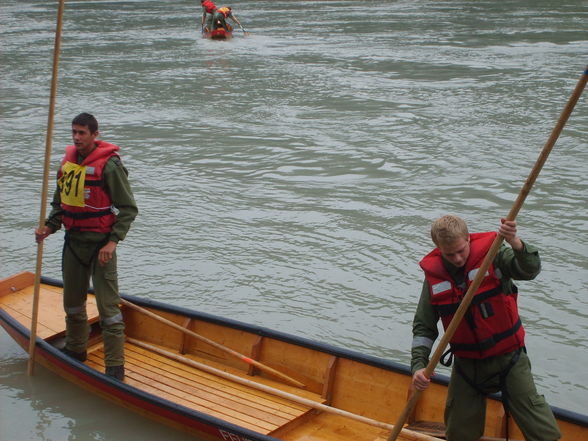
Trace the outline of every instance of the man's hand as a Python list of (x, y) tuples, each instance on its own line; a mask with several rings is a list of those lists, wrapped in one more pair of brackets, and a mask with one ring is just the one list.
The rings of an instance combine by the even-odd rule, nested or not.
[(423, 368), (424, 369), (417, 370), (414, 374), (412, 378), (412, 387), (417, 390), (422, 391), (428, 388), (429, 385), (431, 380), (425, 376), (424, 371), (425, 373), (425, 369)]
[(523, 243), (517, 235), (517, 226), (516, 221), (508, 221), (504, 218), (501, 219), (501, 224), (499, 228), (498, 234), (502, 236), (506, 242), (508, 242), (512, 248), (516, 251), (522, 251), (524, 247)]
[(108, 243), (101, 248), (98, 254), (98, 261), (101, 266), (103, 266), (109, 262), (112, 258), (118, 242), (110, 241)]
[(42, 226), (44, 227), (38, 228), (35, 231), (35, 239), (37, 243), (41, 243), (47, 237), (51, 234), (53, 233), (53, 231), (50, 227), (46, 226)]

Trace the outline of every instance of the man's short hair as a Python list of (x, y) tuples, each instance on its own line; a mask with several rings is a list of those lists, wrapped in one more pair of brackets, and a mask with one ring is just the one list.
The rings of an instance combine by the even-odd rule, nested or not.
[(87, 126), (91, 133), (94, 133), (98, 131), (98, 123), (95, 117), (88, 113), (81, 113), (75, 117), (72, 121), (72, 125)]
[(436, 246), (443, 245), (451, 245), (461, 238), (468, 240), (469, 238), (469, 233), (466, 222), (458, 216), (452, 215), (445, 215), (434, 222), (431, 227), (431, 236), (432, 240)]

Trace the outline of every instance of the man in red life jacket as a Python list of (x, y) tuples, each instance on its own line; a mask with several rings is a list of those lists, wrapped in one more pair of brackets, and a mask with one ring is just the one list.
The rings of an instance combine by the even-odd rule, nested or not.
[(80, 361), (85, 361), (89, 330), (86, 309), (86, 296), (92, 279), (99, 313), (104, 346), (106, 374), (120, 381), (124, 380), (124, 324), (119, 304), (116, 252), (118, 242), (124, 239), (138, 211), (127, 177), (128, 173), (118, 156), (119, 147), (98, 139), (98, 123), (92, 114), (82, 113), (72, 120), (72, 136), (74, 144), (67, 147), (59, 170), (57, 187), (51, 204), (52, 209), (43, 227), (35, 231), (36, 241), (40, 242), (63, 226), (66, 230), (62, 259), (62, 268), (64, 288), (64, 307), (66, 315), (66, 343), (62, 352)]
[(201, 21), (202, 28), (202, 32), (208, 32), (212, 30), (212, 23), (214, 11), (217, 9), (216, 6), (212, 0), (201, 0), (202, 10), (202, 23)]
[[(542, 395), (537, 394), (524, 344), (524, 332), (517, 306), (517, 289), (512, 280), (532, 280), (540, 271), (540, 259), (537, 249), (517, 237), (517, 222), (502, 219), (498, 232), (511, 247), (503, 244), (475, 294), (471, 304), (450, 342), (450, 348), (454, 360), (445, 411), (446, 436), (448, 441), (476, 441), (484, 434), (486, 395), (501, 391), (506, 413), (512, 415), (528, 441), (554, 441), (560, 438), (560, 432), (552, 412)], [(438, 335), (437, 324), (440, 318), (446, 329), (496, 236), (494, 232), (469, 234), (466, 223), (458, 216), (446, 215), (434, 222), (431, 229), (431, 236), (436, 248), (421, 260), (420, 264), (426, 276), (413, 323), (413, 335), (411, 369), (413, 373), (412, 386), (420, 391), (426, 389), (431, 381), (424, 374), (433, 344)]]
[(226, 22), (226, 19), (230, 19), (239, 26), (240, 29), (245, 33), (244, 29), (239, 21), (234, 15), (230, 6), (224, 6), (216, 9), (213, 15), (213, 21), (212, 30), (214, 30), (222, 27), (227, 31), (231, 31), (232, 27)]

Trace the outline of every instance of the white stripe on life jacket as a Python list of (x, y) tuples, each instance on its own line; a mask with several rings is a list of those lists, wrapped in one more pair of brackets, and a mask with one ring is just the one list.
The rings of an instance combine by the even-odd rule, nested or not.
[(111, 209), (112, 211), (112, 206), (100, 207), (94, 207), (87, 204), (86, 203), (86, 207), (93, 208), (91, 209), (98, 210), (102, 210)]
[[(472, 269), (468, 274), (468, 277), (470, 281), (473, 281), (477, 274), (479, 270), (479, 268), (474, 268), (476, 269)], [(489, 276), (489, 272), (487, 270), (484, 276), (485, 277)]]
[(448, 281), (443, 281), (432, 286), (432, 291), (433, 295), (438, 294), (440, 293), (451, 289), (451, 283)]

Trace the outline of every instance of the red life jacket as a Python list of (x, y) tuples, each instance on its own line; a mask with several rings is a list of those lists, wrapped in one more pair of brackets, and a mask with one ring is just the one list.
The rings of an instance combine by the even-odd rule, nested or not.
[(206, 8), (205, 11), (206, 13), (210, 13), (211, 14), (215, 11), (216, 7), (216, 5), (210, 0), (206, 0), (200, 4), (202, 4), (202, 7)]
[[(451, 350), (457, 357), (481, 359), (511, 352), (523, 346), (525, 332), (518, 313), (517, 294), (505, 294), (501, 288), (500, 272), (491, 265), (476, 292), (468, 309), (450, 342)], [(475, 233), (470, 235), (470, 254), (465, 266), (465, 287), (459, 287), (444, 266), (440, 250), (437, 248), (423, 258), (420, 264), (430, 288), (431, 302), (441, 317), (444, 329), (448, 327), (461, 301), (475, 277), (476, 273), (496, 236), (495, 232), (488, 233)]]
[(68, 205), (62, 201), (61, 205), (63, 211), (62, 223), (67, 231), (91, 231), (103, 233), (110, 232), (116, 219), (112, 206), (111, 198), (104, 189), (103, 176), (103, 169), (109, 159), (114, 156), (119, 157), (115, 152), (119, 150), (118, 146), (99, 140), (95, 142), (97, 146), (82, 162), (79, 166), (85, 166), (85, 177), (84, 182), (75, 182), (76, 177), (71, 174), (64, 176), (64, 166), (68, 163), (77, 164), (78, 153), (74, 145), (67, 146), (61, 167), (58, 173), (58, 185), (61, 192), (69, 191), (83, 192), (83, 206)]

